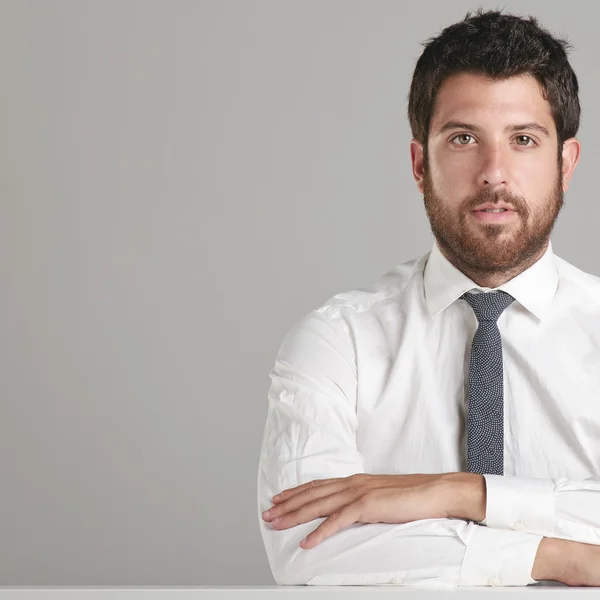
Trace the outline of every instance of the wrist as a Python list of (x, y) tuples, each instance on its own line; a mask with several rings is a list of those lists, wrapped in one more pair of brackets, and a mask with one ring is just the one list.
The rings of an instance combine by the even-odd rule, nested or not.
[(552, 580), (571, 586), (592, 586), (597, 587), (600, 583), (599, 573), (600, 555), (600, 547), (595, 544), (590, 544), (557, 538), (543, 538), (540, 542), (530, 577), (536, 580)]
[(479, 522), (485, 519), (486, 515), (486, 488), (485, 479), (483, 475), (475, 473), (461, 472), (447, 474), (447, 481), (450, 503), (448, 509), (448, 517), (474, 521)]
[(570, 571), (573, 566), (575, 571), (581, 557), (581, 545), (568, 540), (545, 537), (540, 541), (530, 576), (537, 581), (542, 580), (548, 580), (566, 583), (571, 577)]

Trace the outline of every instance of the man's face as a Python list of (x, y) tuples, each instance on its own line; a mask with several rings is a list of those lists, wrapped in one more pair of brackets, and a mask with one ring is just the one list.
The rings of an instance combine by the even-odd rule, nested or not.
[[(448, 78), (440, 88), (430, 126), (428, 149), (424, 157), (423, 193), (425, 206), (432, 230), (441, 248), (453, 256), (460, 265), (479, 272), (494, 273), (512, 269), (539, 253), (546, 245), (563, 203), (562, 157), (559, 160), (557, 135), (549, 104), (542, 96), (536, 80), (528, 76), (520, 76), (501, 81), (494, 81), (482, 75), (460, 74)], [(488, 214), (473, 210), (486, 203), (511, 205), (514, 211), (495, 214)]]

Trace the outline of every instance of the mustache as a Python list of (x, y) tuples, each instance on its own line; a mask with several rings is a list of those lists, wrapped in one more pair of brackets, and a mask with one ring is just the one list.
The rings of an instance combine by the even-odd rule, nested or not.
[(504, 203), (512, 205), (517, 212), (526, 212), (526, 204), (522, 198), (513, 195), (506, 191), (496, 192), (484, 189), (479, 193), (466, 199), (464, 203), (464, 207), (465, 211), (470, 212), (482, 204), (489, 203), (495, 204)]

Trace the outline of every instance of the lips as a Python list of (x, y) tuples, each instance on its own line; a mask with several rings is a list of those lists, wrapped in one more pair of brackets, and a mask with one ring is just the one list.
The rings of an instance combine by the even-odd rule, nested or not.
[(496, 223), (500, 224), (515, 221), (517, 212), (514, 210), (509, 210), (498, 212), (486, 212), (483, 210), (476, 210), (471, 213), (473, 219), (482, 223)]
[(505, 209), (508, 211), (516, 211), (512, 205), (504, 203), (486, 203), (475, 208), (473, 212), (482, 211), (486, 209)]

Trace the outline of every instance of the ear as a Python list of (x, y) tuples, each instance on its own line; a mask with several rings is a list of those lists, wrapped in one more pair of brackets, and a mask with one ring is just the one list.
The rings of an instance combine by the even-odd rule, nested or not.
[(410, 143), (410, 151), (413, 176), (417, 184), (417, 187), (422, 194), (424, 191), (424, 149), (422, 144), (415, 138), (413, 138)]
[(562, 169), (562, 173), (563, 191), (567, 191), (570, 179), (579, 160), (581, 148), (580, 142), (575, 137), (565, 140), (563, 144), (562, 155), (563, 162)]

